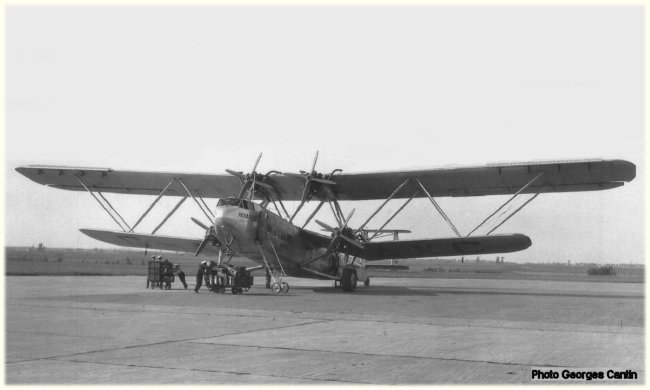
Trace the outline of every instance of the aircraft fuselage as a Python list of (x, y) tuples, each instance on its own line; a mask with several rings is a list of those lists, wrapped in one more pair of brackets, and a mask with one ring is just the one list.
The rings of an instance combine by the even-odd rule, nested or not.
[(262, 248), (271, 266), (278, 267), (278, 258), (286, 274), (292, 276), (313, 278), (318, 276), (312, 272), (305, 271), (300, 265), (306, 263), (309, 269), (323, 274), (336, 276), (343, 261), (345, 255), (334, 253), (311, 262), (309, 261), (326, 254), (327, 248), (322, 245), (322, 241), (318, 243), (300, 228), (272, 212), (250, 201), (231, 198), (220, 200), (217, 206), (214, 224), (218, 240), (233, 251), (260, 263), (264, 264), (259, 253), (258, 243)]

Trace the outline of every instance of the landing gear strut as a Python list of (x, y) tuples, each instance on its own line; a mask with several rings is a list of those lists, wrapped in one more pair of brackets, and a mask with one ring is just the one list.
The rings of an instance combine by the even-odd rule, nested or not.
[(266, 286), (271, 289), (274, 294), (282, 293), (286, 293), (289, 291), (289, 287), (288, 283), (282, 281), (282, 277), (286, 275), (283, 268), (279, 258), (272, 243), (269, 241), (274, 252), (276, 256), (277, 261), (281, 268), (281, 272), (278, 271), (271, 267), (267, 260), (265, 255), (260, 244), (256, 243), (264, 261), (267, 274), (266, 275)]

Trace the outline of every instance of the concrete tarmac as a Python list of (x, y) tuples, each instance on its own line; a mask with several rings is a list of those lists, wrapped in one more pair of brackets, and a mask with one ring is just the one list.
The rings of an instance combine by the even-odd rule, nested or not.
[[(285, 278), (292, 287), (288, 294), (275, 295), (260, 285), (241, 295), (208, 293), (205, 288), (195, 295), (191, 276), (189, 290), (180, 289), (177, 282), (170, 291), (145, 289), (145, 277), (6, 277), (6, 332), (5, 381), (10, 384), (162, 384), (166, 383), (225, 384), (455, 384), (540, 383), (531, 379), (532, 370), (561, 371), (636, 371), (637, 380), (618, 380), (614, 383), (644, 383), (644, 284), (631, 283), (600, 283), (470, 279), (372, 279), (370, 287), (359, 286), (354, 294), (344, 293), (327, 281)], [(582, 380), (570, 383), (595, 383)]]

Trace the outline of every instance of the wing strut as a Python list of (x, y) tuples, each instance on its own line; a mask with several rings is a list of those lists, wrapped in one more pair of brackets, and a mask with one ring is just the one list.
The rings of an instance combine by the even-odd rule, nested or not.
[(159, 225), (152, 231), (151, 235), (154, 235), (166, 222), (175, 212), (182, 204), (187, 198), (188, 197), (183, 197), (176, 205), (167, 215)]
[(455, 226), (442, 209), (429, 193), (417, 177), (416, 180), (431, 202), (443, 218), (449, 225), (458, 237), (461, 237), (461, 235)]
[[(531, 180), (527, 183), (510, 198), (491, 214), (486, 218), (478, 225), (471, 231), (467, 234), (467, 238), (468, 237), (482, 226), (508, 204), (512, 201), (523, 191), (532, 184), (544, 174), (544, 172), (541, 172)], [(526, 202), (524, 206), (537, 196), (541, 192), (541, 188), (535, 196)], [(515, 211), (515, 213), (519, 211), (523, 206)], [(498, 227), (502, 225), (505, 221), (505, 219), (502, 223), (497, 226)], [(510, 218), (514, 213), (510, 216), (506, 220)], [(492, 232), (495, 228), (489, 232)]]
[(127, 228), (131, 229), (130, 228), (128, 224), (124, 219), (117, 211), (108, 200), (108, 199), (105, 198), (101, 192), (98, 192), (99, 196), (104, 200), (109, 207), (120, 219), (127, 227)]
[(540, 194), (541, 190), (540, 190), (530, 198), (512, 213), (506, 217), (503, 221), (489, 231), (486, 235), (490, 234), (495, 230), (502, 225), (513, 216), (529, 203), (533, 200)]
[(129, 232), (133, 232), (134, 230), (144, 218), (152, 209), (162, 197), (166, 192), (169, 187), (174, 183), (174, 180), (171, 180), (164, 188), (159, 194), (146, 211), (142, 214), (138, 220), (134, 225), (132, 228), (130, 228)]
[(376, 236), (379, 234), (379, 231), (383, 230), (384, 227), (402, 211), (413, 199), (417, 194), (420, 191), (418, 190), (413, 193), (413, 194), (389, 219), (388, 220), (367, 240), (370, 241)]
[(374, 218), (379, 211), (395, 196), (396, 196), (403, 187), (407, 184), (410, 179), (408, 177), (401, 185), (396, 188), (393, 192), (380, 206), (360, 227), (356, 230), (355, 235), (361, 231), (368, 224), (372, 218)]
[(197, 196), (205, 207), (205, 209), (209, 212), (213, 219), (215, 218), (215, 216), (210, 209), (210, 208), (201, 196)]
[(320, 209), (323, 205), (325, 201), (324, 200), (320, 202), (316, 208), (308, 218), (304, 224), (303, 224), (302, 228), (303, 230), (306, 226), (312, 219)]
[(183, 181), (179, 178), (178, 178), (174, 180), (176, 180), (181, 184), (188, 194), (196, 203), (208, 219), (208, 221), (212, 221), (212, 220), (208, 214), (199, 202), (193, 195), (189, 189), (187, 187)]
[[(79, 176), (75, 176), (77, 180), (90, 194), (100, 205), (122, 230), (125, 232), (127, 231), (118, 221), (115, 217), (106, 207), (94, 194), (86, 185), (81, 179)], [(127, 226), (128, 228), (128, 223)]]

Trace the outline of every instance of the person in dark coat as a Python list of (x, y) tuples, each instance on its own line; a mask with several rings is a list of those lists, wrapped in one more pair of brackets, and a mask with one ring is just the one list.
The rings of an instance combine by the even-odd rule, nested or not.
[[(194, 290), (196, 294), (201, 287), (203, 283), (203, 279), (205, 274), (209, 275), (213, 272), (213, 268), (217, 264), (212, 261), (202, 261), (199, 265), (196, 276), (196, 282)], [(209, 288), (211, 286), (206, 286)]]
[(185, 289), (187, 289), (187, 284), (185, 281), (185, 274), (179, 264), (174, 264), (174, 268), (173, 269), (174, 271), (178, 276)]

